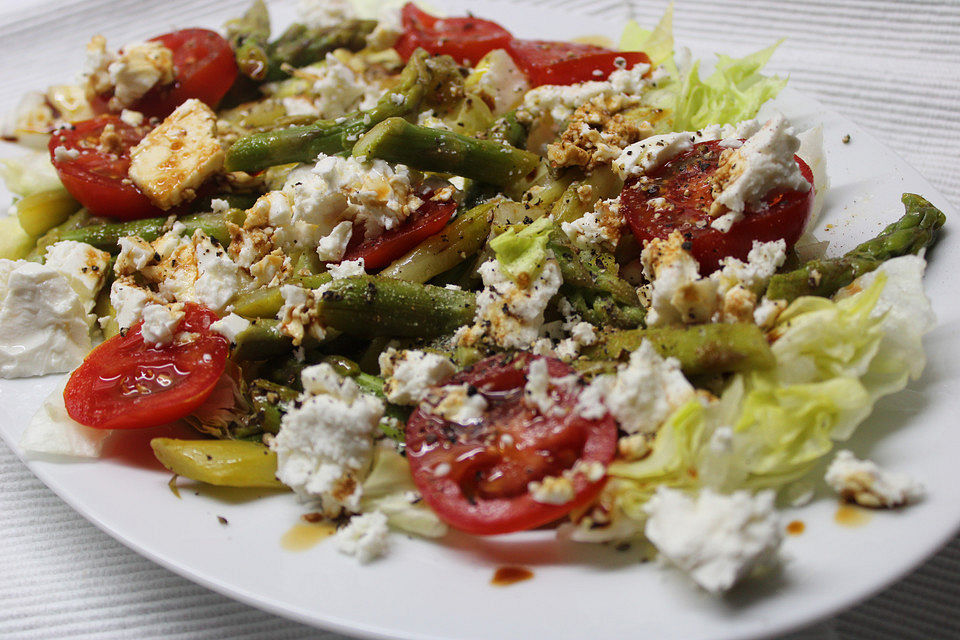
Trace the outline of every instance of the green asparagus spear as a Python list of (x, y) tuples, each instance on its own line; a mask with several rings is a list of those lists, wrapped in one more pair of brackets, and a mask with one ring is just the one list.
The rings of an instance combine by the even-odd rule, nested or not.
[(859, 245), (843, 256), (835, 259), (823, 259), (813, 260), (796, 270), (772, 276), (766, 294), (767, 298), (791, 301), (803, 295), (829, 297), (860, 276), (876, 269), (886, 260), (900, 256), (917, 253), (935, 242), (939, 231), (946, 219), (943, 213), (919, 195), (907, 193), (901, 197), (906, 211), (902, 218), (886, 227), (878, 236)]
[[(233, 357), (238, 360), (263, 360), (271, 357), (288, 353), (294, 349), (292, 339), (280, 331), (279, 323), (276, 319), (264, 318), (258, 318), (253, 321), (250, 326), (236, 336)], [(313, 337), (308, 335), (304, 338), (303, 346), (307, 348), (316, 346), (317, 342)], [(327, 339), (332, 338), (334, 334), (329, 334)]]
[(422, 170), (453, 174), (504, 187), (510, 186), (534, 171), (540, 163), (540, 158), (535, 154), (493, 141), (481, 140), (449, 131), (414, 125), (399, 117), (392, 117), (378, 124), (362, 137), (353, 148), (353, 155), (359, 157), (378, 158), (397, 163), (402, 163)]
[(228, 21), (225, 25), (228, 40), (234, 49), (239, 70), (241, 74), (254, 80), (261, 81), (265, 79), (270, 65), (268, 50), (271, 28), (269, 14), (263, 0), (254, 0), (250, 8), (239, 18)]
[(763, 333), (756, 325), (745, 323), (719, 323), (686, 327), (668, 327), (615, 332), (605, 335), (598, 344), (584, 351), (588, 359), (618, 359), (638, 348), (644, 339), (648, 340), (662, 356), (678, 358), (684, 373), (689, 376), (695, 375), (723, 373), (768, 368), (775, 364), (775, 360)]
[(495, 121), (487, 130), (483, 136), (486, 139), (519, 148), (523, 148), (526, 142), (527, 132), (524, 126), (520, 124), (517, 120), (515, 111), (511, 111)]
[(567, 237), (558, 227), (549, 234), (548, 246), (554, 253), (560, 265), (565, 284), (602, 294), (608, 294), (618, 303), (630, 306), (636, 306), (640, 304), (635, 288), (609, 271), (600, 256), (593, 256), (592, 259), (583, 260), (581, 256), (591, 258), (577, 251)]
[[(239, 295), (234, 303), (234, 310), (237, 314), (249, 318), (274, 318), (284, 303), (279, 286), (262, 288)], [(291, 280), (289, 284), (295, 284), (308, 289), (316, 289), (332, 280), (331, 276), (327, 273), (321, 273)]]
[(395, 89), (386, 93), (372, 109), (355, 113), (336, 120), (321, 120), (311, 125), (299, 126), (254, 134), (237, 140), (228, 150), (225, 165), (226, 170), (254, 172), (271, 166), (299, 162), (313, 162), (321, 153), (332, 154), (350, 151), (362, 134), (387, 118), (415, 113), (419, 109), (435, 78), (446, 73), (446, 67), (454, 63), (446, 58), (431, 60), (425, 51), (417, 50), (410, 58)]
[(273, 43), (269, 47), (268, 66), (263, 75), (264, 80), (273, 81), (285, 78), (289, 74), (283, 69), (287, 65), (294, 68), (302, 67), (324, 59), (327, 53), (341, 48), (358, 51), (366, 46), (366, 39), (376, 26), (376, 20), (352, 19), (333, 26), (312, 29), (302, 24), (293, 24)]
[[(126, 236), (137, 236), (150, 242), (162, 235), (167, 225), (168, 217), (158, 217), (118, 223), (85, 226), (61, 232), (60, 239), (84, 242), (102, 250), (113, 252), (117, 251), (119, 239)], [(231, 241), (226, 223), (242, 224), (246, 214), (241, 210), (232, 208), (225, 213), (213, 213), (193, 214), (181, 217), (178, 221), (185, 225), (187, 233), (192, 234), (197, 228), (226, 246)]]
[(587, 290), (565, 285), (561, 290), (577, 314), (584, 320), (599, 327), (610, 327), (622, 329), (632, 329), (642, 325), (646, 315), (646, 310), (643, 306), (619, 304), (611, 295), (596, 295)]
[(367, 337), (385, 336), (404, 337), (432, 337), (451, 332), (460, 326), (472, 322), (475, 308), (475, 295), (471, 292), (448, 289), (377, 276), (356, 276), (333, 281), (322, 294), (317, 309), (318, 315), (325, 326), (337, 329), (348, 335)]
[(616, 196), (622, 188), (622, 180), (610, 168), (598, 168), (583, 179), (572, 183), (564, 193), (560, 200), (555, 204), (552, 212), (553, 218), (558, 224), (565, 222), (573, 222), (592, 210), (599, 200)]

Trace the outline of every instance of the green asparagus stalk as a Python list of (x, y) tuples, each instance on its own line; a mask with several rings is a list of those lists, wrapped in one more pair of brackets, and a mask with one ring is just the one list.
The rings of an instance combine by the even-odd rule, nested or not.
[[(294, 349), (292, 339), (281, 332), (278, 320), (267, 318), (256, 318), (250, 326), (236, 336), (233, 357), (237, 360), (263, 360), (271, 357), (288, 353)], [(313, 337), (308, 335), (303, 339), (303, 347), (310, 348), (316, 346), (317, 342)], [(329, 332), (327, 339), (332, 339), (336, 332)]]
[(840, 258), (812, 260), (796, 270), (773, 276), (766, 291), (767, 298), (791, 301), (805, 295), (828, 297), (860, 276), (876, 269), (886, 260), (896, 257), (916, 253), (935, 242), (939, 231), (946, 219), (943, 213), (919, 195), (907, 193), (901, 197), (906, 213), (899, 220), (889, 225), (876, 237), (861, 244)]
[(558, 261), (566, 285), (581, 288), (595, 293), (609, 295), (619, 304), (636, 307), (640, 304), (635, 288), (606, 269), (600, 257), (585, 261), (581, 259), (581, 255), (559, 228), (555, 228), (550, 234), (547, 246), (553, 251)]
[(475, 308), (475, 295), (471, 292), (448, 289), (377, 276), (356, 276), (333, 281), (322, 294), (317, 309), (318, 315), (325, 326), (337, 329), (346, 334), (363, 337), (389, 336), (398, 337), (432, 337), (448, 333), (465, 324), (472, 322)]
[(435, 77), (444, 71), (440, 62), (428, 64), (429, 56), (424, 50), (418, 50), (411, 56), (396, 88), (386, 93), (372, 109), (355, 113), (336, 120), (321, 120), (311, 125), (299, 126), (254, 134), (237, 140), (228, 150), (225, 162), (225, 170), (255, 172), (271, 166), (299, 162), (312, 162), (321, 154), (333, 154), (351, 151), (358, 139), (375, 125), (391, 117), (408, 115), (417, 111), (429, 90)]
[(648, 340), (662, 356), (677, 358), (685, 375), (715, 374), (769, 368), (776, 362), (763, 333), (756, 325), (745, 323), (719, 323), (686, 327), (668, 327), (614, 332), (604, 336), (598, 344), (584, 351), (588, 359), (619, 359), (638, 348), (643, 340)]
[[(119, 239), (126, 236), (137, 236), (148, 241), (152, 241), (161, 236), (167, 227), (168, 217), (158, 217), (125, 222), (86, 226), (64, 231), (60, 235), (60, 239), (84, 242), (105, 251), (117, 252)], [(186, 226), (186, 233), (190, 234), (199, 229), (222, 244), (227, 245), (230, 241), (230, 235), (226, 223), (242, 224), (246, 214), (240, 209), (232, 209), (224, 213), (191, 214), (177, 219)]]
[(620, 304), (612, 297), (608, 295), (594, 295), (588, 291), (565, 285), (562, 290), (564, 294), (576, 313), (584, 320), (599, 327), (611, 327), (621, 329), (632, 329), (643, 325), (646, 314), (645, 308), (638, 305), (626, 305)]
[(270, 65), (268, 50), (271, 30), (269, 14), (263, 0), (254, 0), (250, 8), (239, 18), (228, 21), (225, 25), (228, 40), (234, 49), (238, 67), (241, 74), (254, 80), (261, 81), (265, 79)]
[[(283, 298), (280, 291), (280, 286), (273, 287), (266, 287), (241, 294), (237, 298), (234, 304), (234, 313), (249, 318), (274, 318), (283, 305)], [(295, 284), (308, 289), (317, 289), (333, 279), (327, 272), (315, 275), (305, 276), (291, 280), (288, 284)]]
[(342, 48), (352, 51), (358, 51), (366, 46), (366, 39), (376, 26), (376, 20), (353, 19), (345, 21), (334, 26), (312, 29), (302, 24), (293, 24), (273, 43), (269, 47), (268, 66), (263, 75), (263, 80), (270, 81), (283, 79), (289, 74), (283, 69), (286, 65), (297, 68), (323, 60), (327, 53)]
[(68, 217), (65, 221), (49, 230), (37, 240), (35, 246), (26, 257), (26, 259), (38, 261), (44, 256), (48, 247), (58, 241), (72, 238), (67, 236), (77, 230), (85, 227), (89, 222), (91, 217), (88, 211), (84, 207)]
[(504, 187), (512, 185), (533, 172), (540, 163), (540, 158), (535, 154), (490, 140), (480, 140), (448, 131), (413, 125), (398, 116), (383, 121), (367, 132), (353, 148), (353, 155), (358, 157), (378, 158), (392, 162), (406, 164), (417, 169), (457, 175)]
[(610, 168), (598, 168), (582, 180), (571, 183), (561, 198), (554, 206), (552, 211), (553, 219), (559, 224), (565, 222), (573, 222), (592, 210), (599, 200), (616, 196), (622, 188), (622, 180)]
[(483, 246), (490, 232), (490, 213), (499, 200), (492, 200), (462, 213), (441, 232), (428, 238), (384, 269), (380, 275), (385, 277), (416, 282), (425, 282), (463, 262), (465, 258), (479, 251)]
[(524, 126), (520, 124), (517, 120), (515, 111), (511, 111), (495, 121), (487, 130), (483, 136), (485, 139), (519, 148), (523, 148), (526, 142), (527, 132)]

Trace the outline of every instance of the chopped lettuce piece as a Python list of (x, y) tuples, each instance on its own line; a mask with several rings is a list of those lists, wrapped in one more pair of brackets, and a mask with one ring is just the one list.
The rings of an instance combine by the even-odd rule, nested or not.
[(15, 260), (26, 257), (35, 245), (36, 240), (24, 231), (16, 215), (0, 216), (0, 258)]
[(620, 49), (624, 51), (643, 51), (648, 55), (653, 66), (662, 64), (672, 59), (674, 46), (673, 29), (673, 3), (671, 2), (653, 31), (643, 29), (636, 21), (630, 20), (625, 27), (620, 42)]
[(526, 278), (532, 281), (539, 275), (547, 257), (547, 245), (549, 234), (554, 228), (549, 218), (541, 218), (517, 231), (515, 227), (507, 230), (490, 241), (490, 246), (494, 251), (500, 266), (500, 270), (515, 281)]
[(58, 176), (50, 160), (47, 152), (30, 152), (20, 157), (0, 160), (0, 176), (10, 191), (19, 196), (24, 197), (40, 192), (63, 188)]
[(393, 450), (382, 448), (377, 450), (373, 468), (363, 484), (363, 496), (361, 500), (361, 510), (365, 512), (380, 511), (386, 515), (390, 526), (406, 532), (425, 537), (440, 537), (446, 534), (448, 528), (421, 499), (412, 478), (407, 460)]

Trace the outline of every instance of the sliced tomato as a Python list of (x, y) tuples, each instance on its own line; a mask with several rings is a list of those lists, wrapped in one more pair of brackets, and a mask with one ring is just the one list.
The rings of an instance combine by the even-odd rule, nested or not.
[[(234, 53), (228, 41), (215, 32), (206, 29), (192, 28), (164, 34), (151, 39), (162, 44), (172, 51), (175, 74), (173, 83), (154, 87), (129, 108), (151, 117), (164, 118), (188, 99), (195, 97), (214, 109), (233, 85), (238, 72)], [(112, 94), (93, 96), (90, 102), (95, 113), (108, 113), (110, 109), (108, 104)]]
[(549, 84), (558, 85), (566, 85), (593, 80), (604, 80), (614, 71), (621, 68), (628, 69), (639, 63), (650, 63), (649, 57), (644, 52), (618, 52), (602, 47), (587, 44), (549, 41), (514, 40), (509, 46), (508, 51), (516, 63), (524, 71), (532, 87)]
[(163, 215), (163, 211), (153, 205), (150, 201), (128, 178), (130, 163), (130, 150), (146, 135), (147, 127), (129, 125), (114, 115), (102, 115), (53, 132), (48, 147), (52, 162), (62, 182), (69, 193), (95, 215), (121, 219), (135, 219)]
[(404, 30), (394, 47), (405, 61), (419, 47), (434, 55), (449, 55), (461, 64), (469, 65), (474, 64), (490, 51), (499, 48), (506, 48), (513, 38), (510, 32), (494, 22), (472, 17), (439, 18), (423, 11), (410, 1), (401, 9), (401, 19)]
[(122, 335), (114, 336), (95, 348), (72, 374), (64, 390), (64, 399), (67, 412), (74, 420), (90, 427), (108, 429), (133, 429), (157, 426), (183, 418), (200, 406), (213, 390), (224, 371), (229, 349), (227, 338), (209, 330), (210, 325), (219, 318), (216, 314), (202, 306), (188, 303), (177, 329), (178, 333), (195, 334), (191, 340), (180, 343), (175, 342), (159, 347), (147, 346), (141, 334), (142, 321)]
[[(616, 452), (617, 428), (611, 415), (599, 420), (587, 420), (573, 411), (582, 386), (551, 385), (549, 393), (558, 412), (547, 415), (524, 402), (524, 390), (530, 363), (542, 357), (520, 352), (490, 357), (446, 380), (445, 385), (466, 384), (486, 399), (488, 407), (480, 422), (461, 426), (430, 412), (427, 399), (410, 417), (406, 427), (406, 445), (413, 478), (427, 503), (441, 519), (457, 529), (476, 534), (497, 534), (530, 529), (553, 521), (596, 498), (605, 480), (570, 471), (578, 462), (608, 464)], [(572, 483), (572, 499), (560, 505), (535, 501), (528, 489), (529, 482), (560, 476), (567, 471)], [(576, 374), (571, 366), (552, 358), (546, 358), (550, 380)]]
[(426, 200), (413, 215), (406, 220), (398, 227), (387, 231), (378, 237), (370, 240), (360, 240), (361, 234), (355, 232), (342, 260), (355, 260), (363, 257), (365, 269), (371, 271), (380, 269), (388, 265), (427, 238), (441, 232), (456, 210), (457, 204), (453, 201), (441, 201)]
[[(814, 194), (813, 187), (806, 191), (776, 191), (767, 195), (759, 207), (747, 210), (743, 219), (733, 224), (729, 231), (722, 232), (709, 226), (713, 219), (708, 213), (713, 201), (711, 178), (716, 172), (722, 147), (717, 141), (697, 144), (648, 176), (639, 176), (628, 179), (620, 196), (622, 211), (640, 245), (654, 238), (664, 239), (674, 231), (680, 231), (690, 247), (689, 251), (699, 262), (701, 275), (706, 275), (718, 269), (723, 258), (732, 257), (745, 261), (754, 241), (767, 242), (783, 239), (790, 249), (801, 236), (811, 210)], [(799, 158), (794, 156), (802, 174), (812, 186), (813, 180), (811, 169)], [(667, 206), (651, 206), (650, 201), (661, 197)]]

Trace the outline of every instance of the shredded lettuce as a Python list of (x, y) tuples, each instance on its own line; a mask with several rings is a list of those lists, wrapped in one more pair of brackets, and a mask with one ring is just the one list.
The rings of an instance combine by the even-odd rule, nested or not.
[(440, 537), (446, 534), (448, 528), (420, 498), (411, 502), (411, 497), (418, 494), (406, 459), (394, 451), (387, 449), (378, 449), (372, 470), (363, 484), (363, 496), (360, 509), (364, 512), (379, 510), (387, 516), (390, 526), (406, 532), (425, 537)]
[(518, 232), (515, 226), (508, 229), (489, 242), (490, 246), (493, 250), (500, 265), (500, 270), (516, 282), (524, 276), (531, 281), (539, 275), (547, 257), (547, 244), (549, 235), (553, 227), (551, 221), (547, 218), (540, 218), (531, 224), (523, 227)]
[(39, 192), (63, 188), (47, 152), (32, 152), (19, 157), (0, 160), (0, 177), (11, 192), (21, 197), (25, 197)]
[(673, 3), (671, 2), (653, 31), (643, 29), (636, 21), (631, 20), (627, 23), (621, 36), (620, 47), (621, 51), (643, 51), (650, 58), (652, 66), (657, 66), (672, 61), (674, 50), (673, 23)]
[(642, 506), (658, 485), (695, 489), (707, 486), (722, 490), (784, 488), (799, 479), (834, 448), (834, 442), (848, 439), (871, 411), (879, 397), (904, 389), (909, 379), (919, 377), (925, 362), (921, 338), (934, 324), (933, 312), (922, 288), (923, 258), (907, 256), (888, 261), (877, 270), (861, 278), (833, 299), (801, 297), (784, 310), (773, 332), (777, 339), (772, 348), (778, 363), (773, 369), (737, 375), (717, 402), (706, 404), (694, 399), (675, 411), (657, 433), (650, 456), (640, 461), (610, 465), (609, 474), (625, 482), (616, 482), (617, 502), (629, 518), (643, 519)]

